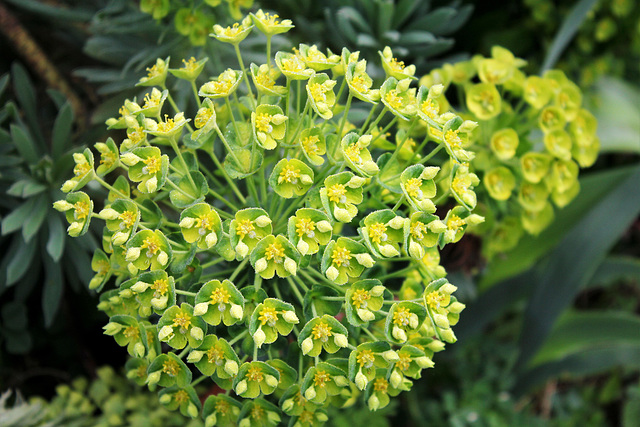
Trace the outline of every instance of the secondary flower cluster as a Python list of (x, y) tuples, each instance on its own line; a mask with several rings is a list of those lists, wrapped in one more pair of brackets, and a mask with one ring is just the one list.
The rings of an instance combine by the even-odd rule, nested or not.
[[(456, 340), (452, 328), (464, 307), (453, 295), (456, 289), (439, 263), (439, 248), (460, 239), (468, 226), (480, 223), (483, 218), (472, 213), (478, 179), (465, 164), (455, 163), (448, 173), (428, 163), (442, 146), (453, 159), (471, 160), (474, 154), (451, 142), (450, 136), (467, 139), (477, 124), (433, 107), (445, 103), (442, 85), (415, 87), (414, 68), (395, 59), (389, 49), (379, 52), (388, 78), (376, 89), (358, 52), (326, 53), (307, 45), (271, 56), (271, 36), (292, 29), (292, 23), (259, 11), (230, 28), (214, 27), (212, 36), (235, 47), (239, 68), (222, 70), (207, 82), (196, 84), (207, 60), (185, 60), (183, 68), (169, 69), (169, 59), (159, 59), (138, 85), (150, 87), (142, 101), (127, 100), (108, 126), (126, 131), (126, 137), (118, 145), (112, 139), (96, 144), (99, 163), (90, 149), (75, 155), (74, 176), (62, 186), (68, 196), (54, 205), (67, 216), (71, 236), (84, 234), (92, 218), (105, 220), (102, 249), (96, 251), (91, 265), (96, 273), (89, 287), (101, 292), (99, 308), (111, 317), (104, 330), (132, 355), (126, 366), (130, 378), (153, 389), (160, 387), (160, 402), (191, 417), (202, 416), (207, 426), (237, 422), (240, 426), (277, 424), (285, 413), (295, 425), (317, 425), (327, 421), (326, 406), (351, 406), (361, 394), (371, 411), (386, 406), (392, 396), (409, 389), (422, 370), (433, 366), (432, 355)], [(238, 44), (255, 28), (267, 36), (267, 63), (245, 67)], [(165, 83), (169, 73), (192, 84), (197, 109), (191, 114), (179, 110)], [(209, 396), (202, 406), (195, 385), (209, 379), (228, 393)], [(109, 191), (105, 198), (94, 203), (81, 189), (93, 179)], [(436, 207), (448, 195), (438, 190), (438, 182), (453, 182), (459, 203)]]
[[(579, 169), (591, 166), (596, 160), (600, 145), (596, 132), (597, 122), (594, 116), (582, 106), (582, 94), (579, 88), (559, 70), (546, 71), (542, 76), (528, 76), (518, 69), (526, 63), (507, 50), (497, 46), (492, 49), (492, 57), (475, 56), (468, 61), (445, 65), (421, 79), (422, 83), (428, 85), (439, 83), (445, 87), (454, 86), (463, 102), (456, 111), (462, 116), (476, 121), (479, 125), (466, 139), (453, 134), (445, 135), (451, 146), (473, 151), (477, 156), (465, 167), (480, 176), (481, 183), (478, 187), (479, 209), (488, 221), (470, 231), (485, 236), (485, 251), (488, 256), (507, 251), (516, 245), (524, 232), (535, 235), (545, 229), (554, 219), (554, 205), (561, 208), (570, 203), (580, 191), (578, 177)], [(454, 195), (464, 192), (465, 181), (455, 179), (450, 184), (450, 192)], [(440, 171), (445, 174), (458, 165), (454, 156)], [(444, 102), (436, 106), (442, 110), (450, 110)]]

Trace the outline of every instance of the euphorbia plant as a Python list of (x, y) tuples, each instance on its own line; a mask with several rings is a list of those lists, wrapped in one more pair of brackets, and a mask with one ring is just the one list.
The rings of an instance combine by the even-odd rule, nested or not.
[[(126, 129), (128, 138), (120, 144), (100, 144), (101, 164), (111, 161), (118, 168), (96, 169), (91, 149), (77, 156), (76, 177), (64, 184), (68, 199), (55, 205), (68, 213), (71, 234), (81, 234), (92, 217), (106, 220), (102, 249), (95, 254), (109, 265), (92, 284), (101, 294), (99, 308), (112, 318), (105, 329), (134, 356), (137, 380), (162, 389), (161, 403), (192, 417), (201, 416), (209, 427), (222, 419), (244, 425), (277, 424), (285, 414), (297, 425), (313, 425), (327, 421), (325, 406), (348, 406), (361, 394), (371, 411), (388, 405), (389, 397), (409, 389), (422, 370), (433, 366), (432, 356), (456, 339), (452, 329), (464, 307), (453, 295), (456, 289), (438, 262), (440, 248), (461, 238), (469, 225), (476, 225), (484, 219), (473, 212), (478, 177), (464, 164), (475, 156), (463, 146), (477, 125), (441, 108), (447, 104), (442, 85), (417, 86), (412, 67), (394, 59), (390, 49), (380, 53), (389, 76), (379, 89), (375, 87), (358, 52), (324, 53), (313, 45), (271, 55), (271, 35), (288, 32), (292, 24), (260, 11), (231, 28), (215, 28), (214, 37), (235, 47), (239, 60), (236, 69), (223, 70), (210, 81), (192, 85), (198, 110), (191, 115), (179, 110), (165, 82), (169, 74), (154, 67), (140, 83), (161, 88), (148, 97), (169, 102), (154, 110), (126, 100), (119, 117), (107, 121), (112, 128)], [(267, 36), (267, 63), (244, 66), (239, 45), (248, 33), (257, 29)], [(214, 381), (228, 396), (210, 396), (201, 408), (194, 386), (202, 381)], [(106, 199), (92, 201), (80, 189), (92, 179), (109, 191)], [(437, 186), (440, 181), (453, 182), (459, 197), (443, 206), (448, 195)], [(434, 162), (442, 146), (451, 165), (445, 172)], [(199, 75), (172, 72), (175, 77), (195, 82)], [(369, 110), (366, 118), (352, 114), (355, 105)]]

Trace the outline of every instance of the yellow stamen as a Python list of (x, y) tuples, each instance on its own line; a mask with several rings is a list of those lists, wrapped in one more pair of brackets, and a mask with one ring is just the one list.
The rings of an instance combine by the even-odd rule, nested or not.
[(347, 190), (343, 184), (335, 184), (327, 188), (327, 195), (330, 201), (336, 203), (346, 203), (346, 196)]
[(362, 308), (366, 308), (368, 304), (367, 301), (371, 299), (371, 293), (363, 289), (358, 289), (353, 292), (352, 297), (352, 304), (358, 309)]
[(350, 261), (352, 257), (350, 250), (344, 247), (336, 247), (333, 251), (332, 256), (331, 254), (332, 261), (337, 267), (341, 267), (343, 265), (348, 266)]
[(332, 337), (332, 327), (325, 322), (321, 321), (313, 327), (311, 332), (315, 339), (324, 342), (326, 342), (331, 335)]
[(386, 233), (387, 228), (384, 224), (380, 223), (375, 223), (368, 227), (368, 233), (371, 241), (377, 244), (381, 244), (383, 242), (387, 241), (388, 237)]

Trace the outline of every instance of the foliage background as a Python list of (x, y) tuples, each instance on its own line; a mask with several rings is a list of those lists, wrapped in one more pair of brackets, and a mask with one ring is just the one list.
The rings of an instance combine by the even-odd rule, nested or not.
[[(494, 43), (504, 46), (529, 62), (526, 71), (533, 72), (557, 64), (586, 91), (588, 104), (598, 117), (602, 151), (599, 161), (582, 177), (580, 197), (559, 213), (553, 225), (536, 238), (527, 237), (511, 252), (488, 263), (479, 254), (480, 242), (465, 238), (443, 260), (453, 282), (459, 286), (467, 306), (457, 330), (459, 342), (437, 360), (438, 367), (380, 416), (360, 407), (334, 415), (336, 426), (365, 420), (373, 425), (637, 425), (640, 418), (640, 204), (638, 156), (640, 152), (640, 6), (631, 1), (569, 1), (527, 0), (499, 8), (484, 2), (388, 0), (309, 1), (267, 0), (253, 5), (275, 10), (298, 25), (290, 41), (273, 39), (282, 46), (312, 41), (339, 51), (341, 46), (364, 51), (372, 58), (387, 44), (424, 73), (445, 61), (466, 58), (476, 53), (487, 54)], [(121, 370), (126, 355), (101, 333), (105, 318), (95, 310), (96, 299), (85, 287), (92, 273), (84, 268), (97, 241), (90, 234), (78, 242), (62, 238), (65, 229), (50, 205), (61, 196), (58, 189), (72, 165), (70, 152), (105, 138), (104, 118), (112, 116), (149, 63), (172, 52), (205, 52), (224, 60), (230, 53), (192, 44), (190, 36), (179, 33), (170, 18), (158, 22), (140, 10), (136, 2), (124, 0), (5, 0), (0, 3), (1, 32), (0, 91), (0, 214), (3, 222), (0, 243), (0, 390), (18, 389), (26, 396), (43, 396), (58, 417), (76, 417), (91, 426), (100, 417), (116, 424), (137, 408), (107, 403), (95, 389), (111, 387), (125, 399), (145, 394), (131, 384), (104, 384), (103, 364)], [(63, 383), (90, 401), (83, 412), (70, 414), (72, 396)], [(27, 408), (11, 398), (0, 405), (0, 417), (9, 413), (8, 407)], [(231, 20), (227, 10), (216, 11), (212, 19), (227, 23)], [(79, 375), (93, 382), (70, 382)], [(173, 1), (175, 9), (187, 2)]]

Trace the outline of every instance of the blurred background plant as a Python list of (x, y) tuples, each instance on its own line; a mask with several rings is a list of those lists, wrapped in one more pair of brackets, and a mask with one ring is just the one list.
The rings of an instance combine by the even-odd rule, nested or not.
[[(436, 362), (440, 365), (382, 417), (362, 407), (335, 415), (336, 426), (365, 421), (371, 425), (638, 425), (640, 403), (638, 330), (640, 266), (640, 231), (637, 183), (640, 148), (640, 93), (638, 89), (639, 4), (630, 0), (570, 1), (530, 0), (499, 5), (408, 1), (264, 1), (253, 4), (268, 8), (296, 21), (300, 37), (339, 51), (341, 46), (366, 51), (369, 58), (388, 43), (402, 60), (419, 64), (418, 76), (446, 60), (467, 59), (463, 52), (488, 54), (496, 43), (528, 61), (527, 74), (557, 65), (584, 90), (585, 103), (596, 115), (602, 153), (595, 165), (580, 178), (581, 192), (571, 204), (557, 212), (555, 221), (537, 237), (524, 235), (516, 247), (488, 263), (480, 261), (478, 242), (465, 238), (442, 259), (459, 286), (468, 307), (457, 329), (459, 342)], [(21, 358), (0, 351), (1, 384), (52, 398), (55, 384), (67, 382), (77, 373), (94, 376), (98, 362), (121, 363), (123, 354), (104, 352), (112, 340), (91, 339), (105, 319), (95, 312), (95, 300), (66, 290), (83, 288), (87, 282), (71, 261), (77, 252), (86, 252), (91, 243), (59, 243), (61, 262), (54, 264), (49, 244), (52, 211), (39, 218), (34, 210), (14, 230), (4, 232), (4, 221), (13, 210), (26, 204), (38, 204), (61, 184), (53, 171), (69, 167), (68, 149), (104, 139), (102, 121), (115, 113), (123, 98), (137, 95), (123, 90), (132, 86), (156, 58), (176, 54), (175, 59), (210, 50), (209, 43), (193, 46), (197, 37), (175, 23), (182, 2), (171, 2), (170, 11), (161, 19), (141, 10), (146, 1), (110, 0), (73, 1), (7, 0), (0, 4), (3, 34), (10, 43), (0, 43), (2, 81), (0, 148), (3, 234), (0, 241), (2, 349), (29, 353)], [(16, 42), (17, 27), (6, 25), (7, 9), (54, 63), (61, 79), (50, 77), (51, 66), (30, 62), (22, 44)], [(193, 2), (191, 10), (207, 10), (208, 19), (225, 25), (232, 21), (229, 2), (224, 0), (212, 9), (210, 2)], [(8, 270), (18, 248), (33, 254), (31, 263), (15, 261), (9, 287)], [(208, 75), (218, 74), (234, 52), (218, 52), (222, 64), (208, 63)], [(28, 382), (34, 375), (53, 375), (50, 366), (57, 367), (51, 381)], [(54, 316), (56, 299), (66, 308), (63, 322)], [(57, 134), (70, 133), (63, 143), (54, 144), (54, 123), (59, 123)], [(34, 146), (35, 156), (22, 154), (30, 145), (15, 144), (26, 139)], [(54, 283), (46, 278), (61, 270), (64, 280)], [(46, 318), (54, 327), (46, 333), (41, 329)], [(72, 323), (96, 329), (86, 334)], [(274, 37), (274, 43), (297, 45)], [(46, 96), (47, 87), (59, 91)], [(156, 409), (157, 401), (144, 404)], [(19, 57), (24, 65), (13, 65)], [(252, 5), (236, 2), (242, 8)]]

